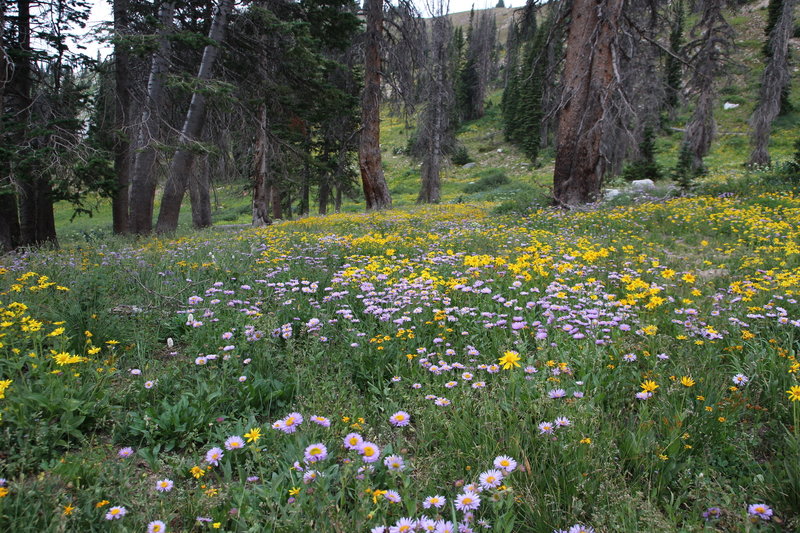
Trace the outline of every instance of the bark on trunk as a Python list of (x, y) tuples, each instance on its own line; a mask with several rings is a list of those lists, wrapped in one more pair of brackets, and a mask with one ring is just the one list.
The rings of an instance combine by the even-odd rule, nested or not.
[(325, 175), (322, 179), (319, 189), (319, 195), (318, 214), (323, 215), (327, 214), (327, 207), (329, 202), (330, 192), (330, 184), (329, 180), (331, 179), (329, 175)]
[(713, 115), (713, 108), (715, 99), (713, 87), (709, 86), (700, 93), (690, 122), (687, 124), (683, 143), (688, 147), (692, 155), (692, 159), (690, 168), (693, 173), (697, 173), (703, 169), (703, 160), (709, 151), (716, 134), (716, 124)]
[(0, 254), (15, 249), (19, 244), (20, 233), (18, 212), (15, 194), (11, 192), (0, 193)]
[(423, 116), (421, 137), (425, 140), (426, 149), (421, 170), (421, 187), (416, 203), (438, 203), (440, 199), (440, 175), (442, 164), (445, 138), (449, 130), (448, 118), (452, 101), (451, 86), (448, 79), (449, 57), (449, 45), (451, 30), (444, 6), (438, 3), (432, 25), (432, 54), (428, 85), (428, 102)]
[(311, 179), (310, 158), (311, 156), (310, 149), (305, 158), (301, 189), (299, 211), (299, 216), (307, 216), (310, 211), (310, 183)]
[(701, 4), (702, 9), (700, 18), (693, 28), (692, 33), (701, 35), (694, 43), (693, 74), (688, 84), (689, 89), (698, 95), (694, 111), (692, 117), (686, 126), (683, 142), (683, 148), (691, 153), (690, 169), (693, 176), (697, 176), (704, 170), (703, 159), (708, 153), (716, 134), (716, 126), (713, 114), (716, 96), (715, 78), (723, 74), (723, 67), (733, 45), (734, 32), (732, 28), (725, 20), (722, 9), (726, 4), (725, 0), (707, 0)]
[(623, 5), (623, 0), (574, 0), (572, 6), (563, 79), (566, 103), (562, 109), (559, 118), (556, 146), (557, 152), (554, 173), (554, 202), (561, 206), (573, 206), (593, 201), (598, 197), (603, 176), (607, 169), (607, 162), (602, 153), (601, 144), (605, 127), (611, 119), (609, 111), (616, 82), (614, 70), (615, 48), (615, 36)]
[(252, 225), (258, 227), (271, 224), (270, 214), (271, 188), (268, 177), (269, 169), (269, 159), (267, 129), (267, 113), (266, 106), (262, 104), (259, 110), (259, 126), (254, 149), (254, 166), (252, 178), (253, 188)]
[(191, 173), (189, 186), (192, 214), (192, 224), (195, 229), (200, 229), (212, 226), (210, 194), (210, 166), (209, 157), (206, 153), (199, 162), (195, 160)]
[[(156, 231), (160, 233), (173, 233), (177, 228), (181, 205), (186, 188), (193, 157), (191, 144), (199, 138), (205, 121), (206, 98), (202, 91), (196, 91), (193, 95), (178, 142), (178, 147), (173, 157), (162, 197)], [(210, 79), (215, 61), (219, 50), (218, 44), (223, 40), (228, 16), (232, 8), (233, 0), (221, 0), (209, 31), (209, 39), (214, 42), (205, 47), (197, 77), (201, 83)]]
[(53, 209), (52, 187), (48, 178), (38, 176), (32, 179), (26, 179), (20, 183), (20, 206), (19, 210), (20, 222), (20, 241), (22, 245), (38, 246), (47, 243), (57, 246), (57, 242)]
[(160, 115), (163, 102), (164, 80), (168, 71), (168, 59), (171, 47), (169, 37), (172, 31), (175, 2), (166, 2), (161, 5), (159, 12), (159, 48), (153, 55), (151, 70), (149, 75), (146, 99), (142, 113), (140, 131), (138, 137), (138, 149), (134, 161), (129, 196), (130, 205), (128, 228), (130, 232), (137, 234), (148, 234), (152, 232), (153, 207), (156, 184), (154, 164), (156, 156), (155, 142), (160, 138), (159, 132), (161, 120)]
[[(48, 175), (42, 176), (33, 162), (21, 160), (16, 165), (15, 173), (19, 195), (19, 211), (20, 245), (39, 245), (49, 242), (57, 245), (53, 211), (52, 190)], [(29, 0), (21, 0), (17, 2), (18, 18), (18, 52), (9, 89), (16, 120), (25, 125), (20, 131), (17, 144), (20, 150), (28, 150), (22, 146), (30, 142), (35, 143), (39, 141), (27, 139), (30, 132), (27, 127), (31, 121), (32, 96), (31, 35), (31, 16)]]
[(772, 123), (779, 114), (781, 109), (781, 98), (790, 79), (788, 59), (789, 43), (794, 27), (794, 14), (795, 0), (783, 0), (781, 13), (769, 39), (770, 53), (762, 78), (758, 106), (751, 118), (752, 135), (751, 139), (753, 148), (750, 158), (749, 164), (755, 166), (766, 166), (770, 164), (770, 156), (768, 147)]
[[(16, 197), (14, 185), (9, 178), (10, 173), (8, 168), (3, 167), (3, 174), (0, 178), (0, 254), (15, 249), (19, 243), (19, 222)], [(5, 112), (5, 90), (11, 70), (5, 53), (0, 53), (0, 116)], [(3, 42), (5, 7), (5, 0), (0, 0), (0, 42)], [(1, 139), (5, 142), (6, 136), (2, 135)]]
[[(127, 131), (131, 98), (130, 61), (130, 56), (127, 44), (117, 42), (114, 47), (115, 69), (115, 144), (114, 148), (115, 156), (114, 162), (117, 186), (112, 197), (112, 208), (113, 228), (114, 234), (124, 234), (128, 232), (129, 188), (131, 165), (130, 143)], [(115, 35), (118, 39), (128, 31), (128, 0), (114, 0), (113, 10)]]
[(282, 210), (282, 196), (280, 188), (278, 185), (273, 183), (269, 188), (269, 200), (272, 205), (273, 219), (282, 219), (283, 215)]
[(335, 211), (336, 213), (340, 213), (341, 212), (342, 200), (342, 191), (341, 187), (337, 187), (336, 192), (334, 204)]
[(367, 210), (379, 210), (391, 207), (392, 202), (381, 164), (380, 137), (381, 71), (381, 45), (383, 26), (383, 0), (365, 0), (366, 22), (364, 87), (362, 97), (362, 127), (359, 148), (359, 165)]

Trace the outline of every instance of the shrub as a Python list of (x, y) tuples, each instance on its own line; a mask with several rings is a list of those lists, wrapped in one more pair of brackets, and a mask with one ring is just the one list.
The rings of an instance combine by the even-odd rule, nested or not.
[(643, 179), (650, 179), (657, 182), (662, 176), (662, 172), (660, 167), (655, 160), (655, 135), (652, 127), (647, 127), (644, 131), (642, 140), (639, 146), (640, 159), (625, 166), (622, 173), (622, 177), (627, 181), (631, 181)]
[(502, 170), (496, 169), (488, 169), (475, 175), (474, 178), (479, 178), (475, 181), (465, 186), (463, 191), (468, 194), (472, 194), (491, 190), (503, 185), (510, 183), (510, 180)]
[(451, 157), (451, 162), (456, 165), (464, 165), (474, 161), (470, 156), (466, 147), (462, 145), (458, 145), (455, 149)]

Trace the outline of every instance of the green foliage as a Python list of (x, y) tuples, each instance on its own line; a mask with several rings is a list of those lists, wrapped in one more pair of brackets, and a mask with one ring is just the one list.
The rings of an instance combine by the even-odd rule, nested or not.
[(639, 158), (635, 161), (625, 166), (622, 173), (622, 177), (627, 181), (643, 179), (649, 179), (656, 181), (662, 177), (662, 172), (660, 167), (655, 160), (655, 133), (652, 127), (647, 126), (644, 130), (642, 140), (639, 146)]
[(464, 165), (474, 161), (470, 156), (467, 147), (462, 144), (456, 145), (456, 147), (451, 156), (451, 162), (455, 165)]
[[(507, 140), (521, 148), (531, 161), (536, 161), (541, 143), (540, 129), (543, 118), (542, 99), (546, 73), (548, 68), (547, 59), (544, 49), (550, 26), (549, 22), (532, 30), (532, 38), (521, 41), (509, 64), (509, 75), (507, 85), (503, 95), (502, 108), (504, 123), (504, 133)], [(521, 64), (517, 65), (517, 55), (521, 55)]]
[(692, 169), (693, 152), (689, 146), (684, 144), (681, 147), (676, 165), (672, 170), (671, 177), (680, 188), (685, 191), (689, 190), (695, 185), (696, 179), (704, 173), (702, 169), (697, 171)]
[(488, 191), (510, 183), (508, 176), (501, 170), (497, 169), (486, 169), (474, 175), (473, 178), (478, 180), (468, 184), (463, 188), (464, 193), (470, 194)]

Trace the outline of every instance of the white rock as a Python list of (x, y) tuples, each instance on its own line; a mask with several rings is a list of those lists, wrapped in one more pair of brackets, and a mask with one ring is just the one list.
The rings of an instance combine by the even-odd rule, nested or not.
[(473, 168), (477, 165), (473, 161), (462, 166), (462, 168), (467, 169)]
[(632, 190), (637, 191), (643, 191), (654, 190), (655, 186), (654, 182), (650, 179), (644, 179), (642, 180), (636, 180), (632, 181), (630, 186)]
[(722, 105), (725, 110), (734, 109), (738, 107), (739, 107), (740, 104), (738, 104), (730, 102), (726, 102)]
[(497, 153), (503, 153), (503, 149), (502, 148), (498, 148), (497, 151)]
[(622, 193), (619, 189), (609, 189), (605, 191), (604, 196), (604, 200), (608, 201), (612, 200), (617, 197)]

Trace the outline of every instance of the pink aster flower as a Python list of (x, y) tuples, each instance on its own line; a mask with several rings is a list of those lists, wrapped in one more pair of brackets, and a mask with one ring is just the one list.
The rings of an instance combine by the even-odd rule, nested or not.
[(275, 422), (272, 426), (275, 429), (281, 430), (285, 433), (290, 434), (295, 432), (299, 426), (304, 420), (301, 414), (296, 412), (288, 414), (284, 419)]
[(473, 492), (467, 491), (457, 496), (455, 503), (456, 509), (464, 512), (477, 510), (480, 505), (481, 500), (479, 495)]
[(304, 456), (307, 462), (312, 463), (324, 460), (327, 458), (328, 454), (327, 449), (325, 445), (321, 443), (316, 443), (310, 445), (305, 449)]
[(410, 422), (410, 415), (406, 412), (401, 410), (392, 415), (389, 419), (390, 424), (396, 427), (401, 427), (408, 426)]
[(344, 437), (343, 445), (346, 449), (351, 450), (357, 450), (359, 445), (363, 442), (363, 438), (357, 433), (351, 433)]
[(215, 466), (219, 466), (219, 461), (224, 455), (222, 449), (218, 447), (214, 447), (207, 451), (205, 458), (206, 462)]
[(164, 533), (166, 530), (166, 526), (164, 522), (159, 520), (156, 520), (148, 523), (147, 533)]
[(543, 422), (538, 425), (540, 432), (540, 434), (552, 434), (554, 431), (554, 424), (551, 422)]
[(403, 517), (398, 520), (395, 525), (389, 528), (389, 533), (409, 533), (413, 532), (416, 526), (415, 522), (412, 518)]
[(118, 456), (122, 458), (126, 458), (131, 456), (134, 452), (133, 448), (129, 447), (123, 447), (125, 448), (121, 448), (118, 452)]
[(765, 504), (761, 503), (753, 504), (748, 506), (748, 513), (754, 518), (759, 518), (766, 521), (770, 521), (773, 514), (773, 510)]
[(118, 520), (125, 516), (127, 512), (126, 508), (121, 506), (114, 506), (109, 509), (105, 516), (105, 520)]
[(456, 533), (457, 529), (452, 522), (443, 520), (439, 520), (436, 525), (435, 533)]
[(493, 469), (487, 471), (480, 474), (479, 479), (480, 484), (482, 488), (487, 489), (499, 486), (504, 478), (504, 473), (497, 469)]
[(400, 471), (405, 468), (405, 464), (403, 458), (399, 455), (389, 455), (384, 460), (384, 464), (389, 470), (394, 471)]
[(303, 478), (303, 483), (308, 484), (312, 483), (317, 480), (316, 479), (322, 475), (320, 472), (313, 470), (309, 470), (304, 473)]
[(495, 467), (504, 471), (507, 473), (509, 473), (515, 470), (517, 466), (517, 462), (509, 456), (502, 455), (495, 458), (493, 464)]
[(239, 436), (230, 436), (225, 440), (224, 445), (226, 449), (230, 451), (236, 449), (240, 449), (244, 447), (244, 440)]
[(314, 415), (313, 414), (310, 418), (311, 421), (323, 427), (330, 427), (331, 423), (329, 419), (325, 417)]
[(403, 500), (402, 499), (398, 492), (394, 490), (388, 490), (384, 495), (385, 499), (392, 503), (399, 503)]
[(160, 492), (167, 492), (171, 491), (174, 485), (173, 481), (165, 478), (165, 479), (156, 481), (156, 490)]
[(435, 496), (430, 496), (426, 498), (423, 502), (423, 506), (425, 509), (429, 509), (433, 507), (438, 509), (443, 507), (446, 503), (446, 498), (442, 496), (438, 495), (433, 495)]
[(571, 425), (571, 421), (566, 417), (559, 417), (555, 419), (555, 425), (558, 427), (567, 427)]
[(380, 457), (380, 448), (375, 444), (371, 442), (365, 441), (360, 443), (356, 449), (362, 456), (363, 461), (366, 463), (372, 463), (378, 461)]

